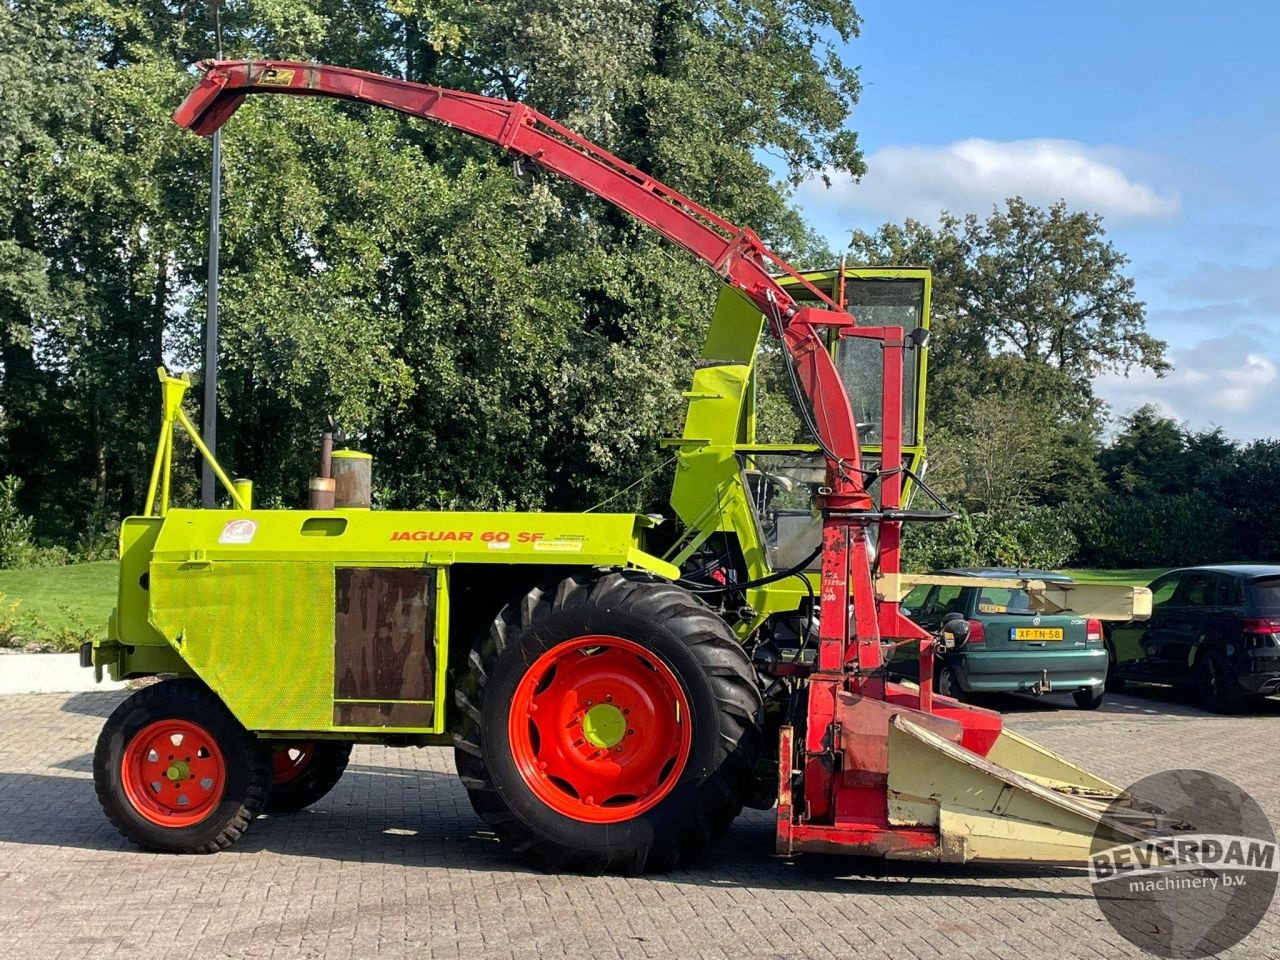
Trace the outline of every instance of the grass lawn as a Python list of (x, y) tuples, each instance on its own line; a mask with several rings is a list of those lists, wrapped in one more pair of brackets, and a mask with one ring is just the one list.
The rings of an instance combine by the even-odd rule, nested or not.
[(1169, 568), (1136, 568), (1112, 570), (1067, 570), (1061, 571), (1077, 582), (1089, 584), (1107, 584), (1145, 586)]
[(105, 632), (107, 620), (115, 604), (118, 566), (117, 561), (100, 561), (55, 567), (0, 571), (0, 618), (10, 620), (8, 608), (15, 601), (21, 601), (12, 618), (16, 622), (10, 627), (26, 641), (47, 642), (65, 638), (63, 645), (69, 644), (71, 636), (88, 629), (95, 635)]

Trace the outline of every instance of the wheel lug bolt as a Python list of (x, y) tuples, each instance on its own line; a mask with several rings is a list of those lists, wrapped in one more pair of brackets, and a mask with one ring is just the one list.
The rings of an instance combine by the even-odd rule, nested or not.
[(634, 735), (634, 729), (628, 729), (627, 732), (627, 736), (631, 736)]
[(629, 715), (630, 711), (629, 712), (629, 708), (623, 708), (622, 713), (625, 715)]
[(612, 699), (612, 695), (606, 695), (605, 700), (607, 702), (612, 702), (613, 698)]

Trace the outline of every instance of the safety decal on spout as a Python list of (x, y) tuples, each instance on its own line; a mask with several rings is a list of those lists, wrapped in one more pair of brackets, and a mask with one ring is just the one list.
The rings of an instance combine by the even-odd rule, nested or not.
[(238, 519), (226, 522), (218, 540), (218, 544), (248, 544), (252, 542), (256, 534), (257, 525), (255, 521), (246, 519)]
[(278, 86), (288, 86), (292, 83), (295, 73), (294, 69), (268, 68), (257, 78), (256, 82), (261, 85)]

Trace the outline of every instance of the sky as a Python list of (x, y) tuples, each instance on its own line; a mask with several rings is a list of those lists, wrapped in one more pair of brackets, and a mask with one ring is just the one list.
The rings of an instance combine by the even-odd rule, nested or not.
[(845, 50), (846, 61), (860, 66), (864, 90), (850, 125), (858, 131), (870, 170), (859, 184), (837, 177), (829, 190), (816, 180), (801, 186), (794, 196), (809, 220), (839, 250), (847, 245), (848, 231), (912, 217), (933, 222), (940, 210), (985, 213), (1011, 194), (1045, 205), (1064, 198), (1072, 207), (1102, 214), (1109, 239), (1127, 256), (1151, 334), (1167, 342), (1173, 371), (1160, 379), (1146, 372), (1101, 375), (1095, 387), (1118, 417), (1147, 402), (1196, 430), (1221, 426), (1235, 440), (1280, 436), (1280, 56), (1280, 5), (1242, 0), (1224, 6), (1141, 0), (1100, 2), (861, 0), (862, 32)]

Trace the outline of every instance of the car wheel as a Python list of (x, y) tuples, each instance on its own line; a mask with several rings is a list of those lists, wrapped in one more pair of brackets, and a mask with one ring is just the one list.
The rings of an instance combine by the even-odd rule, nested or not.
[(1104, 697), (1103, 691), (1090, 688), (1073, 691), (1073, 699), (1077, 707), (1084, 710), (1093, 710), (1098, 708), (1102, 704)]
[(1234, 670), (1223, 654), (1215, 650), (1209, 650), (1199, 660), (1197, 666), (1197, 682), (1200, 699), (1206, 709), (1219, 714), (1230, 714), (1238, 712), (1245, 703), (1246, 695), (1238, 680)]
[(965, 701), (965, 693), (961, 688), (956, 673), (950, 665), (944, 664), (939, 668), (935, 682), (935, 690), (939, 695), (961, 701)]

